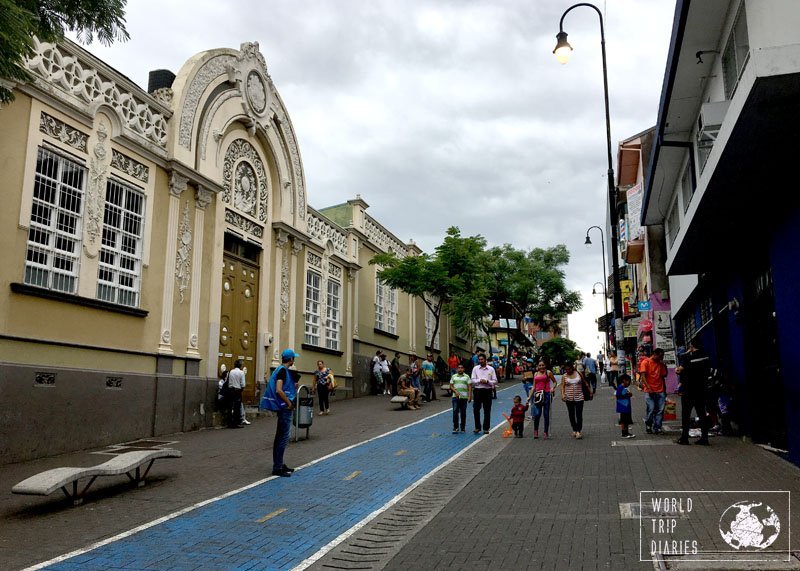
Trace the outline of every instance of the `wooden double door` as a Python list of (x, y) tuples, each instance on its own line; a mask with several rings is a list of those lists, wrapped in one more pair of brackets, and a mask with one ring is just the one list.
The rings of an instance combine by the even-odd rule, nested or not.
[(260, 268), (256, 262), (236, 256), (226, 250), (223, 260), (221, 306), (218, 361), (218, 370), (223, 363), (231, 371), (235, 360), (241, 359), (246, 369), (246, 386), (243, 392), (243, 403), (254, 404), (256, 384), (255, 374), (258, 343), (257, 321), (259, 282)]

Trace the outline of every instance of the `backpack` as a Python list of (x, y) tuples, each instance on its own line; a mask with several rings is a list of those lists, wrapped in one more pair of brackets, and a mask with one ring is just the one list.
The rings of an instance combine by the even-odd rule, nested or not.
[(275, 369), (265, 387), (259, 406), (259, 410), (278, 411), (286, 409), (286, 403), (277, 395), (276, 388), (276, 377), (278, 372), (282, 369), (286, 369), (287, 373), (291, 376), (291, 373), (283, 364)]

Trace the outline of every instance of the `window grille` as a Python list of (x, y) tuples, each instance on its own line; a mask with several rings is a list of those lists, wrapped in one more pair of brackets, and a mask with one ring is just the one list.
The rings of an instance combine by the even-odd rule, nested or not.
[(326, 326), (325, 330), (326, 346), (328, 349), (339, 350), (339, 345), (340, 307), (340, 284), (333, 280), (329, 280), (327, 288)]
[(96, 296), (101, 300), (138, 308), (141, 288), (141, 270), (143, 222), (145, 199), (143, 193), (132, 187), (115, 180), (109, 179), (106, 186), (106, 197)]
[(73, 294), (77, 292), (81, 246), (83, 201), (86, 169), (81, 165), (47, 149), (38, 149), (30, 225), (28, 235), (24, 282), (31, 285)]
[(305, 335), (304, 339), (306, 344), (319, 346), (320, 342), (320, 286), (321, 276), (315, 272), (307, 271), (305, 311)]

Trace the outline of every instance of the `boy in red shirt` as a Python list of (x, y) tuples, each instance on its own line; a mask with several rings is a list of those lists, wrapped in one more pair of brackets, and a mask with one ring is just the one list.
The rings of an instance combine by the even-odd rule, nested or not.
[(513, 400), (514, 404), (511, 411), (510, 417), (515, 437), (519, 438), (523, 438), (524, 421), (525, 413), (529, 408), (527, 404), (525, 405), (521, 404), (521, 396), (515, 396)]

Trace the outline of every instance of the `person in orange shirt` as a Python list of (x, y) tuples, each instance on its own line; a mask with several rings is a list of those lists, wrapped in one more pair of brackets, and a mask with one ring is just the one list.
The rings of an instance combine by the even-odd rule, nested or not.
[(452, 350), (448, 359), (448, 366), (450, 370), (450, 374), (451, 376), (457, 373), (457, 369), (460, 362), (460, 358), (455, 354)]
[(662, 433), (662, 423), (666, 397), (666, 389), (665, 378), (667, 374), (667, 368), (663, 362), (664, 350), (656, 347), (651, 357), (646, 357), (639, 362), (639, 370), (643, 390), (647, 393), (646, 402), (646, 413), (645, 424), (647, 433), (658, 434)]

